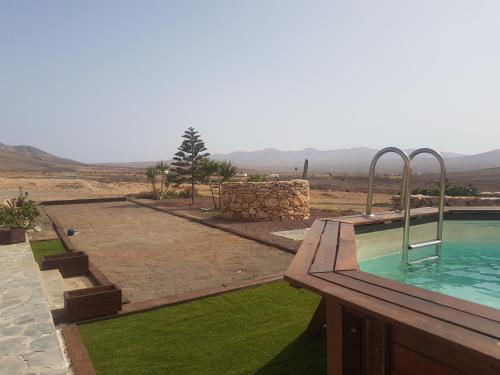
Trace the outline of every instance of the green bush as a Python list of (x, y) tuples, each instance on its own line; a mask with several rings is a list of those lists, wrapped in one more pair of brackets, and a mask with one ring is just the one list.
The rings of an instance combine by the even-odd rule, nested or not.
[(23, 228), (26, 229), (32, 229), (36, 226), (35, 220), (40, 214), (35, 202), (28, 200), (30, 201), (25, 201), (18, 207), (13, 204), (9, 204), (5, 206), (0, 207), (0, 225), (1, 225), (9, 229)]
[[(184, 188), (184, 189), (178, 192), (177, 193), (177, 197), (185, 199), (191, 198), (192, 192), (191, 188)], [(196, 188), (194, 190), (194, 195), (195, 197), (198, 196)]]
[[(468, 186), (459, 185), (453, 186), (447, 182), (445, 191), (445, 195), (450, 196), (479, 196), (479, 191), (469, 183)], [(419, 188), (412, 190), (412, 195), (416, 195), (439, 196), (440, 192), (439, 189)]]
[(250, 175), (247, 177), (247, 181), (250, 182), (264, 182), (266, 181), (266, 177), (265, 176), (260, 174), (255, 174), (257, 175)]

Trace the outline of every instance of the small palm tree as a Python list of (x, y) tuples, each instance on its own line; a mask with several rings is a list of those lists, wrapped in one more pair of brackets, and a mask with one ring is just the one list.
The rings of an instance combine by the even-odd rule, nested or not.
[(220, 178), (219, 179), (218, 191), (219, 205), (219, 209), (221, 209), (221, 189), (222, 183), (230, 181), (237, 173), (237, 168), (233, 165), (231, 161), (219, 161), (218, 164), (218, 174)]
[(156, 166), (150, 166), (146, 168), (145, 174), (148, 181), (152, 184), (152, 188), (155, 194), (155, 197), (158, 198), (158, 194), (157, 185), (156, 186), (158, 173)]
[[(179, 175), (174, 171), (170, 170), (168, 165), (162, 161), (154, 165), (147, 168), (145, 172), (146, 177), (149, 182), (151, 182), (153, 191), (154, 191), (156, 199), (161, 199), (167, 191), (169, 187), (173, 184), (178, 182)], [(160, 184), (158, 189), (158, 183)]]
[(213, 201), (214, 209), (217, 210), (217, 205), (214, 192), (212, 181), (213, 176), (218, 174), (220, 164), (218, 161), (205, 158), (200, 161), (200, 173), (202, 180), (208, 183), (209, 185)]

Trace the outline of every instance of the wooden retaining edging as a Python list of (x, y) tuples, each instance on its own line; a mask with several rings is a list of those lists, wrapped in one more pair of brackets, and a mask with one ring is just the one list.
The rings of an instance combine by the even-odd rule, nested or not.
[(61, 200), (43, 201), (39, 204), (43, 206), (60, 205), (78, 204), (97, 203), (126, 201), (128, 197), (122, 196), (119, 197), (89, 198), (83, 199), (79, 199)]
[(76, 324), (67, 324), (62, 326), (62, 333), (66, 346), (68, 357), (70, 358), (72, 369), (74, 375), (96, 375), (96, 373), (85, 346), (80, 335), (79, 330)]
[(205, 298), (211, 297), (244, 289), (258, 286), (284, 280), (283, 274), (275, 274), (251, 279), (239, 282), (232, 283), (196, 291), (182, 293), (135, 302), (130, 303), (122, 306), (122, 310), (116, 314), (78, 321), (76, 324), (80, 325), (100, 321), (118, 318), (126, 316), (150, 311), (165, 307), (186, 303)]
[(113, 319), (144, 312), (155, 310), (161, 308), (190, 302), (208, 297), (211, 297), (248, 288), (283, 280), (283, 274), (278, 274), (269, 276), (256, 278), (236, 283), (227, 284), (221, 286), (198, 291), (183, 293), (141, 301), (122, 306), (122, 311), (114, 315), (100, 317), (63, 325), (62, 330), (63, 335), (66, 345), (68, 355), (72, 364), (73, 375), (97, 375), (79, 332), (78, 326), (84, 324), (100, 321)]
[[(41, 206), (43, 210), (52, 223), (54, 230), (63, 244), (66, 250), (71, 253), (77, 252), (81, 252), (87, 254), (82, 250), (78, 249), (76, 246), (67, 235), (62, 225), (51, 215)], [(102, 285), (106, 285), (111, 284), (111, 281), (101, 272), (98, 269), (90, 260), (89, 262), (89, 275), (97, 284)]]
[(58, 269), (63, 277), (68, 277), (72, 276), (85, 275), (89, 273), (89, 264), (88, 255), (81, 251), (77, 251), (69, 253), (45, 256), (42, 257), (41, 260), (40, 268), (42, 271), (54, 269)]
[(95, 287), (66, 291), (64, 293), (64, 309), (66, 314), (66, 318), (71, 322), (94, 318), (102, 316), (113, 315), (120, 311), (122, 306), (122, 290), (113, 284)]
[(84, 262), (88, 271), (86, 275), (98, 286), (68, 292), (64, 292), (64, 309), (66, 317), (69, 321), (75, 321), (108, 314), (114, 314), (121, 309), (122, 304), (130, 302), (122, 297), (122, 293), (120, 288), (109, 280), (93, 263), (88, 260), (88, 255), (83, 251), (79, 250), (69, 238), (60, 223), (45, 210), (47, 216), (52, 222), (54, 229), (69, 254), (66, 254), (52, 257), (58, 259), (44, 259), (45, 264), (52, 262), (60, 263), (59, 264), (60, 271), (63, 276), (69, 276), (66, 268), (72, 269), (77, 265), (64, 264), (64, 258), (71, 258), (76, 254), (74, 262), (80, 261), (80, 263)]

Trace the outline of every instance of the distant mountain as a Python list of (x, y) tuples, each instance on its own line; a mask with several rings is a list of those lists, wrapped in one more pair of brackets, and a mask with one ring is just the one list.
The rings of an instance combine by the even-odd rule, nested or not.
[[(273, 172), (288, 173), (293, 172), (295, 167), (301, 170), (305, 159), (309, 159), (309, 170), (315, 172), (367, 173), (370, 162), (378, 150), (365, 147), (357, 147), (322, 151), (311, 148), (295, 151), (283, 151), (271, 148), (249, 152), (239, 151), (226, 154), (212, 154), (211, 158), (221, 160), (231, 160), (240, 170), (253, 173), (257, 170), (265, 172)], [(31, 146), (9, 146), (0, 143), (0, 170), (20, 171), (25, 170), (73, 170), (79, 167), (88, 165), (68, 159), (61, 158)], [(500, 149), (472, 155), (466, 155), (449, 152), (442, 153), (445, 158), (448, 172), (473, 171), (489, 168), (500, 168)], [(402, 160), (396, 154), (388, 154), (381, 159), (376, 172), (387, 173), (401, 172)], [(421, 155), (416, 158), (413, 164), (415, 173), (438, 173), (438, 165), (434, 158), (426, 155)], [(143, 168), (156, 163), (155, 161), (102, 163), (97, 165), (101, 166)], [(414, 150), (405, 150), (409, 153)]]
[(11, 146), (0, 143), (0, 170), (7, 171), (23, 171), (56, 170), (66, 169), (71, 170), (84, 165), (84, 164), (69, 159), (61, 158), (34, 147), (25, 145)]
[[(146, 168), (159, 162), (157, 161), (137, 161), (133, 162), (119, 162), (99, 163), (98, 163), (94, 165), (101, 166), (117, 167), (132, 168)], [(169, 162), (171, 161), (166, 161)]]
[[(230, 160), (241, 169), (256, 169), (281, 172), (293, 171), (294, 167), (302, 168), (305, 159), (309, 159), (309, 169), (313, 171), (334, 172), (353, 172), (358, 173), (367, 172), (371, 161), (378, 150), (365, 147), (351, 148), (321, 151), (311, 148), (298, 151), (283, 151), (271, 148), (258, 151), (246, 152), (239, 151), (226, 154), (214, 154), (210, 158), (222, 160)], [(477, 159), (467, 159), (472, 156), (448, 152), (442, 153), (450, 170), (463, 170), (463, 165), (469, 169), (484, 168), (480, 165), (484, 163), (485, 167), (500, 166), (500, 158), (496, 158), (493, 154), (483, 158), (478, 155)], [(384, 172), (391, 172), (400, 171), (402, 164), (401, 159), (396, 154), (387, 154), (380, 161), (378, 170)], [(414, 160), (415, 172), (431, 172), (437, 170), (437, 163), (431, 156), (421, 155)], [(414, 150), (405, 150), (409, 153)], [(463, 162), (454, 162), (459, 159)]]

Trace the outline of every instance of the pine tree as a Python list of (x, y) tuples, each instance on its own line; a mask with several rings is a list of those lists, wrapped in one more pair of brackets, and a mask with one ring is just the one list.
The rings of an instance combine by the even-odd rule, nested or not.
[(191, 194), (192, 202), (194, 205), (195, 193), (195, 184), (199, 178), (200, 161), (211, 154), (203, 152), (207, 150), (203, 141), (202, 141), (198, 132), (193, 127), (189, 127), (182, 136), (184, 139), (180, 147), (178, 147), (178, 151), (173, 158), (174, 160), (172, 165), (176, 166), (177, 171), (185, 181), (191, 182)]

